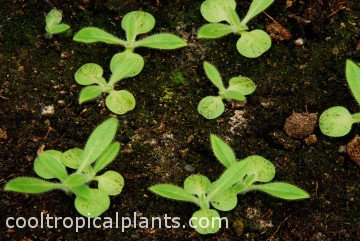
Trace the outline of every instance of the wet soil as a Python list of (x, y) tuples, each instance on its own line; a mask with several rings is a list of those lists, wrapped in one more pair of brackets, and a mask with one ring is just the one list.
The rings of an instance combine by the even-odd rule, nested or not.
[[(235, 45), (238, 37), (231, 35), (218, 40), (197, 40), (196, 31), (205, 21), (199, 13), (200, 1), (183, 0), (165, 1), (106, 0), (102, 1), (88, 0), (76, 1), (0, 0), (0, 185), (17, 176), (34, 176), (33, 162), (39, 150), (57, 149), (63, 151), (76, 147), (82, 147), (94, 127), (112, 115), (105, 107), (103, 98), (81, 105), (77, 104), (80, 87), (74, 82), (73, 74), (83, 64), (91, 62), (102, 65), (108, 78), (110, 72), (107, 67), (112, 56), (122, 48), (103, 44), (85, 45), (71, 41), (73, 33), (86, 26), (97, 26), (119, 36), (124, 36), (120, 26), (121, 18), (129, 11), (142, 9), (154, 15), (157, 21), (154, 32), (169, 32), (179, 35), (188, 41), (189, 46), (180, 50), (164, 51), (145, 49), (135, 50), (145, 58), (145, 68), (139, 76), (121, 81), (117, 87), (132, 91), (138, 103), (134, 111), (118, 117), (121, 125), (116, 138), (123, 144), (121, 154), (108, 168), (119, 172), (125, 177), (126, 185), (120, 196), (111, 198), (111, 208), (102, 216), (115, 217), (116, 211), (122, 216), (132, 216), (134, 212), (147, 217), (162, 217), (166, 214), (180, 218), (185, 223), (197, 209), (191, 204), (171, 201), (154, 195), (147, 190), (149, 186), (162, 182), (169, 182), (180, 185), (188, 175), (198, 173), (206, 175), (213, 181), (225, 170), (210, 151), (209, 133), (218, 134), (233, 147), (239, 159), (255, 154), (263, 156), (274, 162), (277, 169), (276, 180), (290, 182), (308, 191), (312, 198), (303, 201), (287, 202), (257, 192), (239, 196), (238, 206), (232, 211), (219, 213), (229, 218), (230, 226), (213, 235), (201, 236), (189, 227), (182, 229), (129, 229), (124, 232), (117, 229), (84, 229), (76, 233), (74, 229), (29, 229), (7, 229), (4, 222), (6, 217), (39, 217), (42, 211), (52, 216), (79, 217), (73, 205), (73, 198), (57, 191), (39, 195), (26, 195), (0, 191), (1, 240), (264, 240), (360, 240), (360, 168), (346, 154), (346, 144), (360, 132), (356, 124), (351, 133), (343, 138), (330, 138), (322, 135), (317, 127), (311, 136), (317, 140), (309, 143), (289, 136), (284, 131), (285, 120), (295, 112), (322, 113), (326, 108), (336, 105), (344, 105), (354, 113), (360, 110), (347, 88), (344, 73), (345, 59), (360, 60), (359, 44), (360, 30), (359, 26), (360, 4), (357, 0), (298, 0), (276, 1), (272, 7), (251, 22), (251, 28), (274, 30), (274, 20), (284, 28), (272, 33), (280, 42), (274, 41), (272, 48), (260, 58), (246, 59), (237, 53)], [(205, 120), (195, 109), (203, 96), (215, 94), (216, 90), (204, 75), (202, 65), (205, 60), (217, 65), (225, 80), (237, 75), (249, 76), (257, 85), (257, 91), (248, 97), (245, 106), (228, 102), (226, 111), (218, 120)], [(64, 12), (64, 22), (70, 24), (73, 32), (44, 40), (44, 15), (53, 5)], [(238, 11), (242, 17), (251, 2), (238, 1)], [(43, 110), (50, 105), (54, 111), (44, 115)]]

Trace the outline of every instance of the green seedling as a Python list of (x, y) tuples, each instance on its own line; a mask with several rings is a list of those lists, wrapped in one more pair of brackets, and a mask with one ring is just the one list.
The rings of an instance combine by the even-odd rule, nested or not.
[[(122, 191), (124, 184), (124, 179), (120, 174), (114, 171), (107, 171), (99, 176), (98, 174), (115, 159), (120, 149), (120, 142), (113, 142), (117, 130), (118, 120), (114, 118), (110, 118), (98, 126), (92, 133), (87, 141), (84, 149), (76, 148), (62, 152), (55, 150), (48, 150), (43, 152), (35, 159), (34, 166), (35, 173), (43, 179), (28, 177), (20, 177), (10, 180), (3, 190), (23, 193), (36, 194), (58, 189), (65, 191), (67, 193), (74, 193), (76, 197), (74, 203), (75, 207), (80, 214), (84, 216), (93, 217), (99, 216), (109, 208), (110, 204), (110, 196), (118, 195)], [(97, 182), (97, 188), (89, 187), (92, 182)], [(66, 168), (76, 170), (70, 175)], [(59, 179), (55, 182), (50, 182), (51, 179)]]
[[(121, 25), (122, 29), (126, 32), (126, 40), (121, 39), (105, 31), (95, 27), (86, 27), (80, 30), (74, 37), (74, 41), (86, 43), (90, 43), (101, 42), (109, 44), (121, 45), (121, 46), (125, 47), (125, 52), (128, 51), (133, 52), (135, 48), (141, 47), (145, 47), (157, 49), (175, 49), (187, 46), (187, 43), (182, 39), (173, 34), (165, 33), (155, 34), (141, 39), (137, 41), (136, 39), (138, 35), (148, 33), (153, 29), (155, 25), (155, 21), (154, 17), (150, 14), (146, 12), (140, 11), (134, 11), (125, 15), (122, 20)], [(140, 55), (137, 56), (142, 59)]]
[[(201, 6), (201, 14), (210, 23), (202, 26), (198, 32), (198, 38), (219, 38), (232, 33), (236, 34), (241, 36), (236, 45), (238, 52), (242, 55), (249, 58), (254, 58), (258, 57), (268, 50), (271, 46), (271, 38), (265, 31), (258, 29), (250, 31), (247, 25), (249, 21), (262, 12), (272, 4), (275, 0), (253, 0), (253, 1), (245, 17), (241, 21), (236, 11), (236, 4), (235, 0), (205, 0)], [(220, 23), (222, 22), (228, 22), (226, 23)]]
[(136, 104), (134, 96), (129, 92), (125, 90), (121, 90), (119, 91), (114, 89), (115, 84), (122, 79), (135, 76), (139, 74), (144, 64), (143, 59), (137, 54), (130, 52), (123, 52), (125, 53), (120, 53), (113, 57), (110, 64), (110, 69), (112, 74), (108, 82), (102, 77), (103, 73), (103, 69), (99, 65), (92, 63), (88, 63), (79, 68), (75, 74), (75, 79), (78, 84), (86, 86), (80, 93), (79, 102), (81, 103), (95, 99), (103, 93), (108, 93), (105, 102), (110, 111), (117, 114), (123, 114), (134, 109)]
[[(219, 214), (215, 209), (222, 211), (229, 211), (235, 208), (238, 202), (237, 195), (244, 194), (249, 191), (262, 191), (275, 197), (287, 200), (296, 200), (309, 198), (309, 194), (305, 191), (293, 185), (283, 182), (269, 182), (275, 177), (275, 168), (273, 164), (265, 158), (256, 155), (250, 156), (237, 162), (233, 149), (215, 135), (211, 135), (211, 143), (212, 149), (216, 157), (226, 168), (223, 173), (216, 181), (212, 182), (205, 176), (197, 174), (189, 176), (184, 182), (183, 187), (179, 187), (171, 184), (161, 184), (150, 187), (150, 190), (156, 194), (174, 200), (191, 202), (199, 206), (201, 209), (193, 214), (193, 225), (196, 231), (202, 234), (207, 234), (216, 233), (219, 229), (221, 225), (219, 218)], [(199, 218), (206, 219), (208, 226), (204, 225), (199, 225)]]
[[(339, 137), (347, 135), (351, 130), (354, 123), (360, 122), (360, 113), (351, 114), (349, 110), (342, 106), (336, 106), (328, 109), (322, 113), (319, 119), (319, 126), (322, 133), (328, 136), (333, 137)], [(346, 64), (346, 78), (351, 91), (357, 102), (360, 106), (360, 67), (355, 63), (347, 59)]]
[(225, 106), (223, 100), (231, 101), (232, 100), (242, 101), (247, 100), (245, 96), (255, 92), (256, 86), (253, 81), (249, 78), (241, 76), (230, 78), (228, 89), (224, 87), (224, 84), (219, 72), (214, 65), (204, 61), (204, 69), (207, 76), (214, 85), (219, 89), (218, 96), (208, 96), (202, 99), (199, 103), (198, 108), (198, 112), (206, 118), (209, 119), (213, 119), (218, 117), (225, 111)]
[(62, 23), (61, 24), (62, 18), (62, 12), (56, 9), (52, 9), (46, 16), (45, 21), (46, 19), (46, 26), (45, 28), (46, 32), (45, 37), (49, 39), (55, 34), (58, 34), (64, 32), (70, 28), (70, 26), (66, 24)]

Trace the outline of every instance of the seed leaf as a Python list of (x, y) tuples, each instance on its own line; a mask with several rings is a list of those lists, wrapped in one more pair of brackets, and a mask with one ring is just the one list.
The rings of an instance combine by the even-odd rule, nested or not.
[(88, 199), (84, 198), (80, 196), (76, 196), (74, 204), (78, 212), (82, 215), (88, 217), (94, 218), (99, 216), (109, 208), (110, 204), (110, 200), (109, 196), (104, 193), (104, 192), (98, 189), (90, 189), (90, 194)]
[[(139, 74), (143, 68), (144, 66), (144, 61), (143, 57), (138, 54), (132, 52), (124, 51), (126, 52), (119, 53), (114, 55), (111, 60), (110, 65), (110, 69), (113, 74), (114, 75), (118, 77), (111, 77), (115, 80), (110, 80), (110, 83), (114, 83), (111, 81), (117, 81), (122, 78), (133, 77)], [(129, 63), (133, 65), (129, 66)]]
[(171, 49), (175, 49), (183, 47), (187, 45), (186, 41), (185, 41), (179, 37), (173, 34), (165, 33), (161, 33), (159, 34), (155, 34), (136, 42), (135, 45), (137, 47), (145, 47), (159, 49), (164, 49), (168, 50)]
[(206, 24), (199, 29), (198, 34), (198, 38), (203, 38), (208, 39), (219, 38), (227, 35), (233, 32), (233, 27), (227, 24), (217, 23), (209, 23), (211, 24)]
[(91, 196), (91, 188), (89, 186), (85, 185), (81, 185), (81, 186), (72, 187), (71, 190), (75, 195), (81, 198), (85, 199), (89, 199)]
[(227, 22), (231, 23), (232, 18), (231, 17), (231, 11), (234, 11), (236, 7), (236, 3), (235, 0), (207, 0), (202, 3), (200, 10), (202, 15), (208, 22), (215, 23), (223, 21), (227, 21)]
[(140, 34), (146, 33), (150, 31), (154, 28), (155, 24), (155, 20), (153, 16), (149, 13), (141, 11), (132, 11), (124, 16), (121, 23), (122, 28), (126, 31), (126, 36), (128, 41), (133, 41), (135, 40), (137, 35)]
[(339, 137), (344, 136), (350, 132), (352, 127), (352, 125), (354, 122), (353, 118), (351, 114), (345, 107), (340, 106), (336, 106), (328, 109), (322, 113), (319, 119), (319, 126), (322, 133), (328, 136), (333, 137)]
[(101, 155), (100, 155), (95, 164), (93, 171), (96, 173), (102, 170), (103, 169), (114, 160), (118, 153), (120, 149), (120, 143), (118, 142), (113, 142), (115, 143), (110, 144)]
[(197, 195), (198, 197), (206, 193), (206, 192), (211, 184), (210, 180), (205, 176), (196, 174), (195, 174), (186, 178), (184, 182), (184, 190), (188, 193), (193, 195)]
[(54, 150), (48, 150), (43, 152), (35, 159), (34, 166), (34, 170), (37, 174), (38, 175), (43, 178), (48, 179), (56, 178), (60, 180), (63, 180), (67, 178), (67, 172), (65, 167), (62, 163), (62, 153), (58, 151)]
[(256, 87), (255, 83), (249, 78), (248, 77), (238, 76), (239, 77), (234, 77), (230, 79), (229, 84), (228, 91), (236, 91), (242, 93), (242, 95), (247, 95), (251, 94), (255, 91)]
[(255, 181), (264, 182), (268, 182), (272, 180), (274, 178), (275, 174), (275, 167), (270, 161), (266, 159), (261, 156), (256, 155), (252, 155), (241, 161), (243, 162), (247, 162), (249, 166), (248, 170), (247, 175), (253, 175), (256, 177), (252, 180), (255, 182)]
[(25, 177), (19, 177), (9, 181), (5, 186), (4, 190), (7, 191), (11, 191), (25, 193), (30, 193), (34, 194), (39, 193), (46, 192), (59, 187), (59, 184), (46, 181), (37, 178)]
[(308, 193), (302, 189), (296, 186), (292, 185), (288, 183), (280, 182), (274, 182), (272, 183), (256, 185), (251, 186), (250, 189), (255, 190), (257, 190), (265, 192), (273, 196), (284, 199), (289, 200), (293, 200), (309, 198), (310, 197)]
[(84, 102), (89, 101), (96, 98), (101, 95), (102, 91), (101, 87), (97, 86), (85, 86), (87, 87), (83, 88), (81, 92), (80, 91), (79, 102), (80, 104)]
[[(52, 9), (46, 16), (46, 28), (45, 26), (46, 32), (53, 34), (57, 32), (54, 32), (54, 28), (62, 21), (62, 15), (61, 11), (60, 11), (56, 9)], [(65, 28), (64, 32), (66, 30)]]
[(88, 182), (88, 180), (85, 175), (76, 173), (73, 173), (64, 180), (64, 185), (70, 189), (72, 190), (74, 188), (81, 186), (86, 183)]
[(104, 84), (106, 83), (105, 79), (102, 78), (103, 73), (103, 69), (99, 65), (92, 63), (87, 63), (82, 66), (76, 71), (75, 75), (75, 79), (78, 84), (83, 85), (100, 84)]
[(186, 192), (184, 189), (174, 185), (170, 184), (157, 184), (159, 185), (155, 185), (149, 188), (150, 191), (156, 194), (170, 199), (182, 201), (188, 201), (197, 203), (197, 199), (193, 196)]
[(218, 232), (221, 226), (221, 221), (219, 213), (215, 210), (209, 209), (202, 209), (192, 214), (192, 220), (191, 218), (192, 225), (198, 233), (203, 234), (212, 234)]
[(77, 32), (73, 38), (74, 41), (86, 43), (90, 43), (101, 42), (109, 44), (125, 45), (125, 41), (114, 36), (115, 35), (110, 34), (105, 31), (95, 27), (84, 27), (86, 28), (82, 28), (78, 33)]
[(106, 105), (109, 109), (111, 111), (116, 114), (120, 115), (130, 111), (134, 109), (136, 104), (136, 101), (133, 95), (129, 92), (125, 90), (121, 90), (119, 91), (111, 91), (109, 95), (107, 96), (106, 101)]
[(215, 96), (207, 96), (200, 101), (197, 110), (198, 108), (198, 112), (206, 118), (208, 119), (212, 119), (216, 118), (222, 114), (224, 112), (225, 108), (224, 104), (221, 97)]
[(114, 171), (108, 171), (106, 172), (100, 176), (95, 177), (95, 180), (99, 181), (98, 182), (98, 188), (104, 192), (108, 195), (116, 195), (120, 194), (124, 186), (124, 178), (118, 173)]
[(230, 146), (217, 136), (213, 134), (211, 134), (210, 138), (211, 142), (211, 146), (215, 156), (226, 168), (228, 168), (232, 165), (237, 162), (235, 155), (233, 151)]
[(70, 168), (74, 169), (78, 169), (81, 164), (82, 160), (81, 161), (82, 149), (78, 148), (74, 148), (69, 150), (68, 150), (62, 154), (61, 161), (64, 165)]
[(215, 196), (211, 199), (211, 204), (217, 209), (221, 211), (229, 211), (235, 208), (237, 204), (238, 201), (237, 196), (233, 189), (230, 188), (223, 192)]
[(258, 57), (268, 50), (271, 46), (271, 39), (269, 35), (265, 32), (262, 30), (257, 29), (250, 32), (245, 31), (241, 33), (241, 37), (240, 38), (237, 42), (237, 49), (240, 54), (246, 57), (250, 58), (254, 58)]
[(242, 93), (242, 92), (234, 90), (226, 90), (223, 94), (223, 95), (226, 99), (233, 100), (243, 101), (247, 99), (246, 98)]

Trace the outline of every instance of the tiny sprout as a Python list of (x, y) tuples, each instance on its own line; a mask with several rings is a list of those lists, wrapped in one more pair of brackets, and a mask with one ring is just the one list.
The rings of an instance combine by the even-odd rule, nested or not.
[[(84, 149), (76, 148), (62, 152), (55, 150), (48, 150), (43, 152), (35, 159), (34, 166), (35, 173), (42, 178), (24, 177), (20, 177), (10, 180), (3, 190), (25, 193), (35, 194), (50, 191), (54, 189), (59, 189), (69, 193), (74, 193), (76, 197), (74, 203), (75, 207), (80, 214), (84, 216), (93, 217), (99, 216), (109, 208), (110, 204), (110, 200), (109, 196), (114, 196), (120, 194), (124, 186), (124, 179), (118, 172), (112, 171), (107, 171), (100, 175), (96, 175), (101, 171), (115, 159), (120, 149), (120, 142), (112, 142), (116, 134), (118, 124), (118, 120), (114, 118), (110, 118), (98, 126), (92, 133), (86, 143)], [(93, 181), (97, 181), (97, 188), (90, 188), (89, 186)], [(68, 174), (66, 167), (75, 170), (72, 174)], [(60, 182), (51, 182), (44, 179), (58, 179)]]
[[(216, 157), (226, 168), (222, 175), (216, 181), (212, 182), (205, 176), (197, 174), (191, 175), (185, 179), (183, 187), (179, 187), (171, 184), (160, 184), (150, 187), (150, 190), (156, 194), (174, 200), (191, 202), (199, 206), (200, 210), (195, 212), (192, 219), (195, 230), (201, 234), (210, 234), (218, 232), (221, 226), (219, 213), (215, 209), (222, 211), (229, 211), (235, 208), (238, 202), (237, 195), (244, 194), (249, 191), (261, 191), (278, 198), (289, 200), (296, 200), (309, 198), (309, 193), (300, 188), (285, 182), (271, 182), (275, 175), (275, 166), (268, 160), (260, 156), (254, 155), (239, 161), (238, 162), (233, 151), (225, 142), (215, 135), (210, 135), (212, 149)], [(207, 219), (207, 226), (199, 225), (200, 218)]]
[[(86, 27), (80, 30), (74, 37), (74, 41), (86, 43), (90, 43), (101, 42), (109, 44), (121, 45), (121, 46), (125, 47), (125, 51), (133, 52), (135, 48), (140, 47), (146, 47), (150, 48), (167, 50), (180, 48), (186, 46), (187, 44), (184, 40), (173, 34), (165, 33), (155, 34), (141, 39), (137, 41), (136, 39), (138, 35), (147, 33), (153, 29), (155, 25), (155, 20), (153, 16), (149, 13), (141, 11), (134, 11), (125, 15), (122, 20), (121, 25), (126, 34), (126, 40), (121, 39), (105, 31), (95, 27)], [(142, 59), (142, 56), (138, 55), (138, 57)]]
[[(233, 33), (241, 36), (236, 45), (238, 52), (242, 55), (249, 58), (254, 58), (258, 57), (268, 50), (271, 46), (271, 38), (265, 31), (257, 29), (250, 31), (248, 31), (247, 23), (253, 18), (262, 12), (272, 4), (274, 0), (253, 0), (247, 13), (243, 20), (241, 21), (236, 11), (236, 4), (235, 0), (205, 0), (201, 6), (201, 14), (210, 23), (202, 26), (198, 32), (198, 38), (219, 38), (229, 34)], [(224, 21), (229, 24), (221, 23)]]
[(204, 69), (207, 76), (210, 80), (219, 90), (219, 96), (207, 96), (201, 100), (198, 106), (198, 112), (206, 118), (209, 119), (213, 119), (218, 117), (224, 112), (225, 108), (223, 101), (223, 99), (229, 100), (236, 100), (241, 101), (246, 100), (245, 96), (255, 92), (256, 86), (253, 81), (249, 78), (241, 76), (231, 78), (229, 82), (228, 88), (225, 88), (221, 77), (218, 71), (215, 66), (207, 62), (204, 62)]
[(61, 22), (62, 18), (62, 12), (56, 9), (52, 9), (46, 16), (45, 21), (46, 19), (46, 26), (45, 28), (46, 32), (45, 37), (49, 39), (52, 38), (53, 34), (56, 34), (64, 32), (70, 28), (70, 26)]
[[(347, 135), (351, 130), (354, 123), (360, 122), (360, 113), (351, 114), (348, 109), (342, 106), (336, 106), (328, 109), (322, 113), (319, 119), (319, 126), (322, 133), (328, 136), (333, 137), (341, 137)], [(352, 61), (348, 60), (346, 62), (346, 78), (351, 91), (357, 102), (360, 106), (360, 67)]]

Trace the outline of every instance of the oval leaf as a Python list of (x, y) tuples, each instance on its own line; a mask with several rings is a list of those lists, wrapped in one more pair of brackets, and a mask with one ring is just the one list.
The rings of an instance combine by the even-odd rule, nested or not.
[(240, 38), (237, 42), (237, 49), (240, 54), (246, 57), (250, 58), (254, 58), (258, 57), (268, 50), (271, 46), (271, 39), (269, 35), (265, 32), (257, 29), (250, 32), (245, 31), (241, 33), (241, 37)]
[(256, 16), (270, 6), (274, 1), (275, 0), (253, 0), (247, 13), (241, 23), (245, 25), (247, 24), (247, 22)]
[(86, 176), (82, 174), (74, 173), (73, 173), (64, 180), (64, 185), (71, 190), (77, 187), (81, 186), (86, 183), (88, 182), (88, 180)]
[(4, 189), (6, 191), (11, 191), (25, 193), (29, 193), (33, 194), (40, 193), (52, 190), (52, 189), (59, 188), (59, 184), (50, 182), (35, 178), (25, 177), (19, 177), (9, 181), (5, 186)]
[(302, 189), (288, 183), (278, 182), (275, 182), (271, 183), (258, 185), (254, 185), (249, 189), (256, 190), (257, 190), (265, 192), (273, 196), (284, 199), (289, 200), (293, 200), (309, 198), (310, 197), (308, 193)]
[(54, 27), (51, 31), (50, 33), (53, 34), (61, 33), (69, 29), (70, 27), (69, 25), (61, 23), (62, 24), (58, 24), (55, 26)]
[(241, 92), (234, 90), (227, 90), (221, 95), (228, 100), (235, 100), (242, 101), (246, 100), (246, 98)]
[(352, 93), (354, 96), (359, 105), (360, 105), (360, 67), (355, 63), (350, 60), (347, 60), (346, 63), (346, 78)]
[(122, 28), (126, 31), (127, 40), (129, 41), (133, 41), (135, 40), (137, 35), (140, 34), (146, 33), (150, 31), (154, 28), (155, 24), (155, 20), (153, 16), (149, 13), (141, 11), (132, 11), (124, 16), (121, 23)]
[(204, 69), (207, 76), (216, 87), (221, 91), (223, 91), (225, 88), (223, 84), (223, 82), (219, 72), (216, 67), (208, 62), (204, 62)]
[(74, 148), (67, 151), (62, 154), (61, 162), (66, 166), (70, 168), (75, 169), (79, 168), (80, 165), (82, 161), (81, 158), (82, 153), (82, 149), (78, 148)]
[(98, 188), (103, 191), (108, 195), (116, 195), (120, 194), (124, 186), (124, 178), (118, 173), (114, 171), (108, 171), (106, 172), (100, 176), (96, 176), (95, 178), (98, 182)]
[(94, 218), (99, 216), (109, 208), (110, 204), (110, 199), (108, 195), (107, 195), (102, 191), (98, 189), (90, 189), (90, 195), (88, 199), (83, 198), (80, 196), (76, 196), (74, 204), (78, 212), (82, 215), (88, 217)]
[(109, 44), (113, 44), (124, 45), (125, 41), (114, 36), (115, 35), (110, 34), (105, 31), (95, 27), (86, 27), (82, 29), (77, 33), (75, 35), (73, 38), (74, 41), (86, 43), (90, 43), (101, 42)]
[(221, 97), (213, 96), (208, 96), (204, 98), (199, 102), (198, 108), (197, 108), (199, 113), (203, 116), (208, 119), (213, 119), (218, 117), (224, 112), (225, 108), (224, 104)]
[(174, 185), (168, 184), (159, 184), (151, 187), (148, 189), (152, 192), (163, 197), (175, 200), (184, 201), (188, 201), (197, 203), (197, 199), (193, 196), (186, 192), (184, 189)]
[(217, 209), (221, 211), (229, 211), (235, 208), (237, 204), (238, 201), (236, 193), (231, 189), (229, 189), (225, 191), (220, 193), (219, 195), (214, 196), (211, 200), (211, 204)]
[(194, 175), (192, 175), (186, 178), (184, 182), (184, 190), (188, 193), (193, 195), (197, 195), (199, 197), (206, 193), (206, 192), (211, 184), (210, 180), (205, 176), (196, 174)]
[(103, 169), (104, 168), (110, 163), (114, 160), (118, 153), (120, 149), (120, 143), (118, 142), (114, 142), (116, 143), (113, 143), (105, 149), (105, 151), (100, 155), (95, 164), (93, 171), (96, 173)]
[(233, 27), (229, 25), (225, 24), (217, 23), (209, 23), (211, 24), (207, 24), (201, 27), (198, 32), (198, 38), (204, 38), (208, 39), (219, 38), (227, 35), (233, 32)]
[(353, 121), (354, 123), (353, 118), (349, 111), (344, 107), (340, 106), (336, 106), (328, 109), (322, 113), (319, 119), (319, 126), (322, 133), (328, 136), (333, 137), (339, 137), (344, 136), (350, 132), (352, 127)]
[(60, 180), (64, 180), (67, 176), (67, 172), (65, 167), (62, 163), (62, 153), (58, 151), (54, 150), (48, 150), (43, 152), (35, 159), (34, 166), (34, 170), (37, 174), (38, 175), (43, 178), (48, 179), (56, 178)]
[(164, 49), (168, 50), (171, 49), (175, 49), (183, 47), (187, 45), (186, 41), (177, 36), (173, 34), (166, 33), (162, 33), (160, 34), (156, 34), (145, 38), (135, 43), (135, 47), (145, 47), (157, 49)]
[(218, 232), (221, 226), (221, 223), (220, 216), (217, 211), (210, 209), (202, 209), (192, 214), (191, 220), (192, 226), (198, 233), (203, 234), (210, 234)]
[(238, 76), (240, 77), (235, 77), (231, 78), (229, 82), (229, 86), (227, 90), (232, 91), (237, 91), (241, 93), (243, 95), (247, 95), (251, 94), (255, 91), (256, 87), (255, 83), (249, 78), (248, 77)]
[(236, 4), (235, 0), (207, 0), (202, 3), (200, 10), (202, 15), (208, 22), (215, 23), (223, 21), (231, 22), (230, 12), (235, 10), (236, 6)]
[(52, 9), (46, 16), (46, 31), (49, 33), (53, 33), (54, 27), (60, 23), (62, 19), (62, 15), (61, 11), (60, 11), (56, 9)]
[(85, 86), (87, 87), (83, 88), (81, 92), (80, 91), (79, 102), (80, 104), (84, 102), (89, 101), (96, 98), (100, 95), (101, 95), (102, 91), (101, 87), (97, 86)]
[[(114, 55), (111, 60), (110, 64), (110, 68), (111, 72), (120, 77), (115, 77), (117, 78), (121, 77), (119, 78), (133, 77), (139, 74), (143, 68), (144, 66), (144, 61), (143, 57), (138, 54), (132, 52), (126, 51), (125, 52), (119, 53)], [(130, 63), (128, 62), (124, 62), (127, 60), (133, 60), (131, 61), (130, 61), (131, 65), (125, 64), (123, 63)], [(112, 83), (112, 80), (110, 80), (110, 83)], [(113, 81), (118, 81), (114, 79)]]
[(249, 166), (248, 165), (249, 171), (248, 169), (247, 175), (255, 175), (254, 182), (256, 181), (263, 182), (268, 182), (272, 180), (274, 178), (275, 174), (275, 167), (270, 161), (266, 159), (261, 156), (255, 155), (253, 155), (248, 157), (241, 161), (248, 162)]
[(109, 95), (107, 96), (106, 101), (106, 105), (109, 109), (111, 111), (116, 114), (120, 115), (132, 110), (135, 108), (136, 102), (134, 96), (129, 92), (125, 90), (122, 90), (118, 91), (111, 91)]
[(106, 82), (102, 77), (103, 73), (103, 69), (99, 65), (92, 63), (87, 63), (82, 66), (76, 71), (75, 75), (75, 79), (78, 84), (82, 85), (86, 85), (106, 83)]
[(222, 139), (215, 135), (211, 134), (210, 138), (211, 142), (211, 146), (215, 156), (226, 168), (228, 168), (233, 164), (237, 162), (235, 155), (233, 151), (229, 145), (225, 143)]

